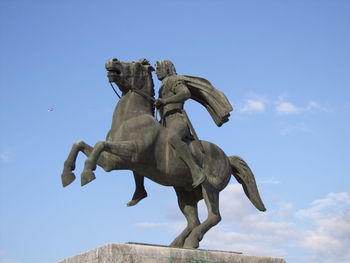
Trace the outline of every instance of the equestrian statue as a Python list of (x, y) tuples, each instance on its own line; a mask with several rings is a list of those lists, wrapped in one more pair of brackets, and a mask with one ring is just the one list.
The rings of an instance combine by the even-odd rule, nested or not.
[[(185, 100), (192, 99), (203, 105), (210, 114), (215, 123), (219, 126), (228, 121), (232, 107), (224, 94), (212, 86), (210, 82), (202, 78), (182, 75), (178, 75), (172, 62), (168, 60), (162, 60), (157, 62), (154, 69), (145, 58), (135, 62), (123, 62), (115, 58), (107, 61), (105, 65), (109, 82), (117, 85), (122, 94), (116, 106), (113, 116), (111, 128), (104, 141), (97, 142), (93, 147), (82, 141), (74, 143), (65, 163), (62, 175), (62, 183), (64, 187), (75, 181), (74, 171), (76, 159), (79, 152), (83, 152), (87, 157), (81, 177), (81, 186), (85, 185), (95, 179), (94, 171), (98, 165), (108, 172), (115, 170), (132, 170), (136, 187), (132, 200), (126, 205), (133, 206), (148, 195), (144, 187), (144, 176), (161, 185), (174, 187), (178, 200), (178, 204), (187, 221), (187, 226), (181, 233), (170, 245), (172, 247), (197, 248), (205, 233), (221, 220), (219, 208), (219, 193), (227, 186), (232, 174), (242, 186), (247, 197), (258, 210), (267, 211), (260, 197), (253, 173), (245, 161), (237, 156), (228, 156), (215, 144), (199, 139), (190, 121), (184, 108)], [(197, 203), (204, 198), (208, 212), (208, 216), (204, 222), (199, 221)], [(154, 86), (152, 76), (154, 70), (162, 83), (159, 93), (159, 98), (155, 99)], [(155, 116), (158, 109), (161, 119), (158, 122)]]

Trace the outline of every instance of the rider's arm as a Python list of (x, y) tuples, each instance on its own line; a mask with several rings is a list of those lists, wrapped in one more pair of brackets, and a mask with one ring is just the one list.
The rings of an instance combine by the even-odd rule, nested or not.
[(166, 98), (163, 98), (163, 100), (164, 104), (177, 103), (183, 102), (190, 98), (191, 98), (191, 94), (188, 88), (182, 83), (178, 83), (171, 89), (174, 94), (173, 96), (170, 96)]

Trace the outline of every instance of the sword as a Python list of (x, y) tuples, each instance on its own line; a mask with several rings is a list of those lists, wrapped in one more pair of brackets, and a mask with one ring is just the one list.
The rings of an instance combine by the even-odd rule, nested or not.
[(196, 141), (197, 140), (199, 142), (199, 146), (202, 153), (205, 154), (205, 151), (201, 141), (200, 141), (192, 124), (188, 116), (186, 111), (184, 110), (186, 109), (183, 109), (181, 110), (185, 117), (188, 125)]

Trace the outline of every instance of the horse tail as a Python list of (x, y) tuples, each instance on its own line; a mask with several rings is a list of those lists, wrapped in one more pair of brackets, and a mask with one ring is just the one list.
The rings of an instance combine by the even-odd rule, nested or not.
[(242, 186), (246, 195), (248, 198), (257, 209), (261, 211), (266, 211), (266, 209), (261, 199), (256, 183), (255, 178), (251, 170), (247, 164), (243, 159), (238, 156), (229, 156), (228, 158), (231, 166), (232, 172), (233, 175), (236, 179)]

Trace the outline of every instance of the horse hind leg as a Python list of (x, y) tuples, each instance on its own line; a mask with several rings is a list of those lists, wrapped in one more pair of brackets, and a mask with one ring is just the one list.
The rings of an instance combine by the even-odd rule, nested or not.
[(182, 248), (186, 239), (190, 234), (192, 230), (200, 224), (200, 222), (198, 216), (198, 210), (197, 206), (198, 200), (195, 195), (195, 192), (189, 192), (185, 190), (182, 188), (177, 188), (176, 186), (175, 190), (178, 198), (178, 204), (180, 209), (186, 218), (187, 222), (187, 226), (186, 227), (179, 236), (175, 238), (173, 242), (169, 245), (172, 247), (178, 247)]
[(221, 221), (221, 216), (219, 210), (219, 191), (215, 190), (210, 184), (206, 182), (202, 184), (202, 194), (208, 210), (208, 216), (206, 220), (201, 224), (192, 230), (190, 234), (186, 239), (184, 244), (184, 248), (199, 248), (199, 243), (202, 239), (205, 233), (214, 226)]

